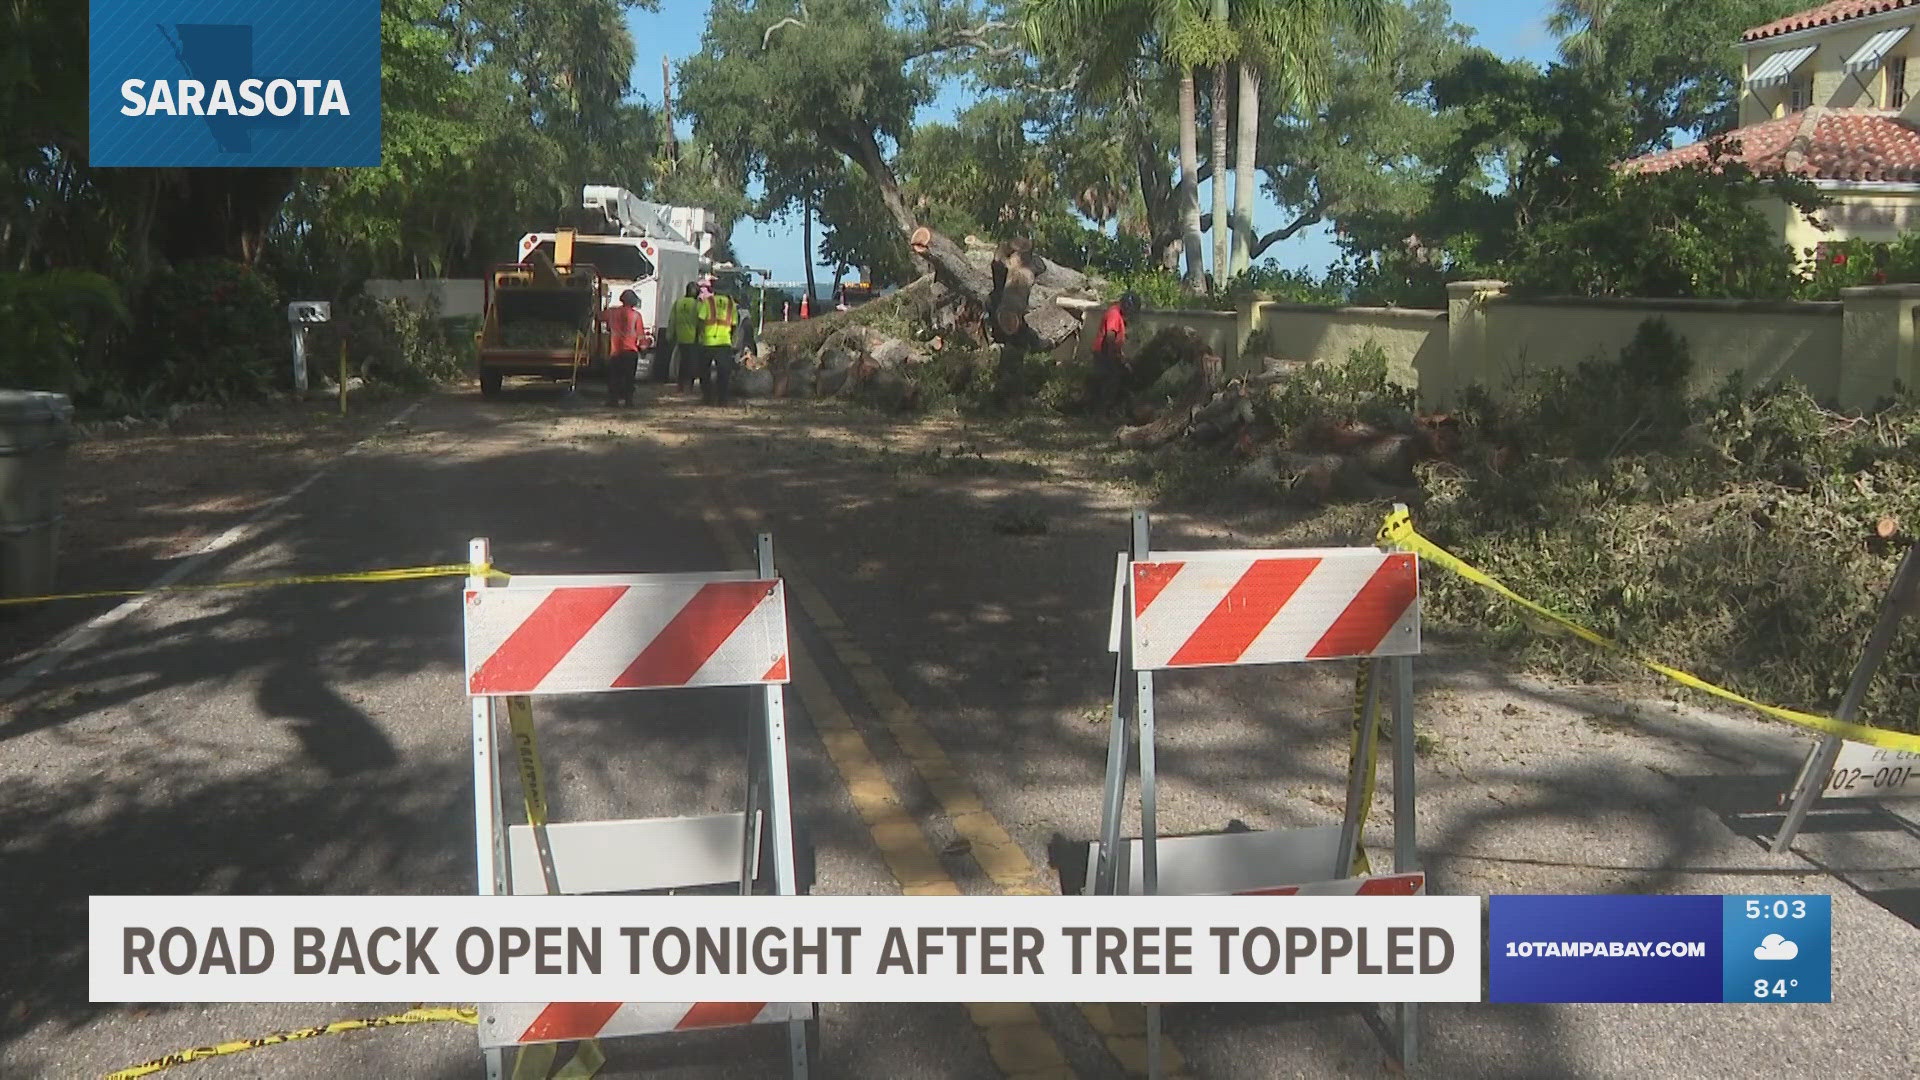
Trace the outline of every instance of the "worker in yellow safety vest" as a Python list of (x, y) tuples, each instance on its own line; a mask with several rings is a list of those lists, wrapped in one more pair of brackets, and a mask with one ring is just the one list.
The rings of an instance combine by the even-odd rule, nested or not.
[(729, 398), (728, 392), (734, 365), (733, 337), (736, 308), (733, 298), (719, 289), (703, 289), (697, 308), (702, 356), (695, 376), (701, 381), (703, 402), (707, 404), (724, 404)]
[(670, 311), (669, 332), (663, 335), (662, 356), (657, 364), (656, 379), (665, 382), (670, 376), (676, 378), (682, 391), (690, 390), (693, 371), (697, 365), (695, 354), (699, 350), (698, 283), (689, 282), (682, 297), (676, 299)]

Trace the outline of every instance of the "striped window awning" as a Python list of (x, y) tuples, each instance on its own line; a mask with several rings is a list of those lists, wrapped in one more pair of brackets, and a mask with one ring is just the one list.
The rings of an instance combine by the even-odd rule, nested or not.
[(1875, 69), (1881, 64), (1888, 52), (1908, 34), (1911, 27), (1904, 26), (1880, 32), (1870, 39), (1845, 62), (1843, 69), (1849, 73), (1857, 73)]
[(1792, 80), (1796, 71), (1818, 48), (1817, 44), (1783, 51), (1768, 57), (1748, 78), (1748, 86), (1756, 88), (1784, 85)]

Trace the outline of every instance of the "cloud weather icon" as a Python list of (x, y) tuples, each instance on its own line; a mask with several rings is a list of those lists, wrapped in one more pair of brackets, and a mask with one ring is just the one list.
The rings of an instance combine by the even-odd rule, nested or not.
[(1796, 943), (1778, 934), (1768, 934), (1754, 951), (1755, 958), (1759, 960), (1792, 960), (1798, 956), (1798, 947)]

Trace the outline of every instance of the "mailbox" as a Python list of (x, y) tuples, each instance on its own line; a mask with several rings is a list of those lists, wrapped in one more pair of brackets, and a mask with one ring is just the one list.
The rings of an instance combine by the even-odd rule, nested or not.
[(310, 326), (329, 322), (331, 317), (331, 305), (329, 301), (293, 301), (288, 305), (287, 314), (292, 334), (294, 389), (297, 394), (304, 396), (308, 389), (307, 368), (307, 333)]
[(330, 321), (330, 301), (296, 301), (288, 305), (288, 321), (294, 325), (304, 324), (322, 323)]

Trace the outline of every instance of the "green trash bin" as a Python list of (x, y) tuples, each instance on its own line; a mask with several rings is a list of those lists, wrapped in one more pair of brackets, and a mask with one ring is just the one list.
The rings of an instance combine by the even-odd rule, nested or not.
[(63, 482), (66, 454), (72, 439), (72, 406), (66, 395), (40, 391), (0, 390), (0, 596), (12, 597), (48, 594), (54, 590), (60, 526), (63, 518)]

